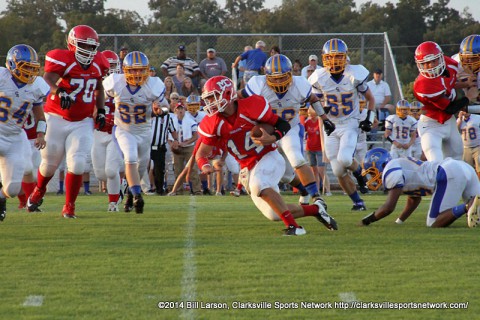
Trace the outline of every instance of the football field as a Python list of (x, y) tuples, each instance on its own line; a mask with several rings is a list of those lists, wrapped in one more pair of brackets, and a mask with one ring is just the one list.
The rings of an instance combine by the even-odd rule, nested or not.
[[(269, 222), (254, 206), (249, 197), (185, 196), (165, 197), (145, 196), (145, 214), (107, 212), (107, 196), (98, 193), (92, 196), (79, 196), (76, 213), (79, 219), (63, 219), (60, 214), (64, 198), (48, 193), (42, 206), (43, 213), (33, 214), (17, 209), (18, 200), (8, 200), (7, 218), (0, 225), (0, 319), (475, 319), (480, 313), (480, 286), (479, 229), (468, 229), (464, 217), (445, 229), (429, 229), (425, 227), (425, 216), (429, 200), (425, 201), (403, 226), (393, 223), (407, 199), (402, 197), (397, 209), (391, 216), (368, 227), (356, 226), (362, 217), (380, 206), (385, 197), (382, 193), (363, 196), (369, 211), (352, 213), (350, 199), (340, 193), (326, 199), (329, 213), (337, 219), (339, 231), (329, 231), (312, 216), (297, 220), (307, 231), (307, 235), (298, 237), (282, 237), (283, 222)], [(287, 202), (294, 203), (299, 199), (296, 195), (286, 195)]]

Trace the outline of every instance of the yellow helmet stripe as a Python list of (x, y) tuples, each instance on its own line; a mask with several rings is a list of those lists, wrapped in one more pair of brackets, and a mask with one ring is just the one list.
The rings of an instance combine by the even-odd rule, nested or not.
[(463, 52), (473, 52), (473, 43), (474, 37), (472, 36), (468, 36), (466, 40), (464, 45)]

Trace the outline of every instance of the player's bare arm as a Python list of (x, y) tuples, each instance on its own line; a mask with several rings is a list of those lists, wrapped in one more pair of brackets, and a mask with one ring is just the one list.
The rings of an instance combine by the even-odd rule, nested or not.
[(209, 162), (208, 157), (212, 152), (214, 147), (203, 143), (201, 143), (196, 153), (195, 158), (196, 161), (198, 166), (202, 172), (202, 173), (207, 174), (212, 173), (213, 169)]
[(402, 193), (402, 188), (393, 188), (388, 191), (387, 198), (384, 204), (379, 208), (361, 220), (359, 226), (366, 226), (389, 215), (395, 210), (398, 200)]
[(37, 136), (35, 140), (35, 147), (40, 150), (40, 149), (44, 149), (46, 145), (45, 137), (46, 129), (47, 129), (46, 125), (46, 121), (43, 109), (43, 105), (35, 105), (32, 109), (33, 115), (37, 124)]
[(421, 202), (421, 197), (408, 196), (406, 204), (403, 210), (398, 219), (402, 221), (403, 222), (415, 211)]
[(57, 84), (61, 78), (58, 74), (50, 72), (45, 72), (43, 77), (44, 79), (50, 87), (51, 89), (50, 93), (51, 92), (52, 94), (56, 94), (59, 87), (58, 88)]

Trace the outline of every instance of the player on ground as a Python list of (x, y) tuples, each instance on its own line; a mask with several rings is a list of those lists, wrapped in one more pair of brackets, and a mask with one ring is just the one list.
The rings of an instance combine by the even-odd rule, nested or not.
[(22, 181), (27, 163), (31, 161), (31, 153), (24, 154), (25, 150), (30, 151), (30, 146), (23, 126), (31, 110), (37, 123), (36, 132), (35, 148), (42, 149), (47, 145), (44, 138), (47, 127), (43, 110), (43, 101), (49, 90), (48, 86), (42, 78), (38, 77), (40, 65), (37, 53), (30, 45), (20, 44), (14, 46), (8, 51), (6, 61), (6, 68), (0, 68), (0, 172), (3, 184), (0, 188), (0, 221), (4, 221), (6, 214), (6, 198), (16, 197), (22, 191)]
[[(365, 204), (358, 193), (354, 182), (348, 174), (348, 169), (352, 172), (360, 186), (365, 186), (365, 181), (361, 173), (362, 169), (359, 163), (353, 158), (360, 130), (370, 133), (375, 117), (375, 103), (373, 95), (367, 86), (368, 70), (361, 65), (353, 65), (347, 62), (348, 48), (344, 41), (334, 38), (324, 44), (322, 51), (323, 68), (315, 70), (313, 74), (309, 77), (309, 81), (312, 85), (315, 93), (324, 100), (329, 110), (328, 117), (336, 126), (335, 131), (329, 136), (325, 137), (325, 153), (331, 164), (332, 170), (344, 192), (350, 197), (353, 203), (352, 210), (357, 211), (366, 210)], [(359, 93), (365, 96), (368, 107), (366, 119), (360, 121)]]
[[(224, 140), (230, 153), (237, 159), (241, 167), (240, 179), (245, 188), (249, 192), (254, 203), (264, 216), (271, 220), (282, 220), (287, 228), (284, 233), (287, 235), (303, 235), (307, 232), (295, 222), (295, 218), (306, 216), (314, 216), (330, 230), (336, 230), (337, 226), (335, 221), (326, 211), (323, 200), (319, 198), (311, 205), (286, 205), (279, 192), (278, 184), (285, 171), (285, 161), (276, 149), (275, 143), (285, 135), (290, 128), (288, 122), (274, 114), (265, 98), (254, 94), (248, 98), (237, 100), (237, 95), (233, 83), (229, 78), (222, 76), (217, 76), (209, 79), (205, 84), (202, 98), (206, 104), (204, 108), (208, 115), (200, 124), (199, 131), (202, 136), (201, 143), (196, 154), (197, 165), (204, 173), (211, 173), (213, 170), (207, 159), (215, 146), (222, 145), (222, 140)], [(261, 137), (257, 138), (252, 137), (250, 130), (259, 122), (272, 124), (276, 131), (271, 135), (264, 131)]]
[[(382, 182), (388, 191), (387, 199), (381, 207), (361, 220), (361, 225), (368, 225), (385, 217), (394, 211), (399, 198), (402, 193), (408, 195), (406, 205), (396, 222), (402, 224), (420, 204), (422, 196), (432, 195), (426, 222), (427, 227), (447, 227), (467, 212), (468, 227), (474, 227), (479, 223), (477, 210), (479, 202), (477, 197), (480, 193), (480, 183), (472, 167), (464, 162), (448, 158), (440, 162), (421, 161), (413, 158), (398, 158), (390, 161), (383, 170)], [(464, 203), (458, 205), (459, 199), (463, 199)]]
[(100, 127), (104, 126), (105, 120), (104, 99), (102, 79), (108, 70), (110, 64), (98, 50), (99, 44), (98, 35), (94, 29), (86, 25), (79, 25), (72, 28), (69, 33), (67, 39), (68, 50), (55, 49), (47, 53), (46, 58), (44, 79), (50, 87), (50, 92), (45, 105), (45, 110), (48, 128), (46, 136), (47, 147), (41, 151), (42, 159), (38, 173), (36, 188), (29, 198), (27, 203), (29, 211), (35, 211), (41, 204), (48, 184), (64, 156), (66, 157), (67, 171), (65, 178), (65, 204), (62, 211), (63, 218), (76, 218), (75, 211), (75, 202), (82, 184), (82, 176), (85, 171), (87, 156), (91, 151), (93, 140), (93, 115), (96, 106), (96, 121)]
[[(292, 76), (292, 64), (289, 58), (281, 54), (276, 54), (268, 59), (265, 65), (265, 69), (266, 75), (260, 75), (252, 77), (248, 82), (245, 88), (239, 91), (239, 98), (248, 97), (255, 94), (265, 97), (271, 106), (274, 113), (290, 123), (291, 128), (285, 136), (278, 142), (279, 150), (287, 159), (287, 169), (283, 178), (284, 182), (291, 184), (302, 192), (302, 196), (299, 202), (302, 204), (309, 204), (310, 195), (315, 198), (320, 196), (317, 184), (311, 168), (308, 164), (303, 155), (302, 150), (303, 139), (299, 138), (300, 126), (299, 111), (301, 106), (308, 101), (322, 120), (325, 131), (329, 136), (335, 129), (335, 125), (328, 119), (322, 106), (317, 96), (312, 93), (312, 87), (304, 77), (300, 76)], [(299, 181), (293, 182), (295, 174), (299, 177)]]
[[(168, 111), (168, 101), (164, 98), (165, 86), (159, 77), (149, 77), (149, 60), (143, 52), (133, 51), (126, 56), (123, 62), (123, 74), (112, 73), (102, 82), (108, 96), (113, 97), (115, 102), (115, 125), (114, 134), (124, 158), (126, 179), (133, 195), (133, 206), (137, 214), (143, 213), (144, 203), (140, 182), (141, 177), (146, 172), (148, 163), (150, 159), (151, 137), (151, 119), (152, 111), (159, 115)], [(131, 203), (124, 204), (129, 208)]]
[[(120, 176), (119, 172), (123, 171), (123, 161), (117, 145), (112, 138), (112, 132), (114, 121), (115, 104), (112, 97), (105, 97), (105, 124), (102, 129), (98, 124), (95, 125), (94, 140), (91, 155), (94, 172), (96, 177), (101, 181), (106, 181), (106, 185), (108, 196), (108, 212), (119, 212), (118, 205), (120, 201)], [(105, 50), (102, 53), (108, 61), (110, 65), (109, 74), (120, 73), (120, 63), (119, 58), (116, 53), (110, 50)]]

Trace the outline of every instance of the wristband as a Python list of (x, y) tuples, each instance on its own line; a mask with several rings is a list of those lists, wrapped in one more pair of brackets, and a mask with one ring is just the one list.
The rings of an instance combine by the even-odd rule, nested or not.
[(375, 119), (375, 112), (374, 112), (370, 110), (368, 110), (367, 114), (367, 118), (370, 122), (371, 123), (373, 124)]
[(321, 101), (317, 101), (311, 104), (311, 105), (316, 112), (318, 116), (323, 116), (321, 115), (325, 114), (325, 111), (320, 102)]
[(386, 138), (387, 140), (393, 144), (394, 140), (392, 140), (390, 136)]
[(479, 114), (480, 112), (480, 105), (470, 105), (468, 106), (467, 107), (467, 113), (472, 114)]
[(281, 139), (283, 136), (280, 130), (275, 130), (275, 132), (271, 135), (275, 136), (277, 141)]
[(36, 130), (37, 133), (41, 133), (40, 132), (45, 134), (46, 133), (47, 125), (45, 121), (41, 120), (40, 119), (37, 123)]

